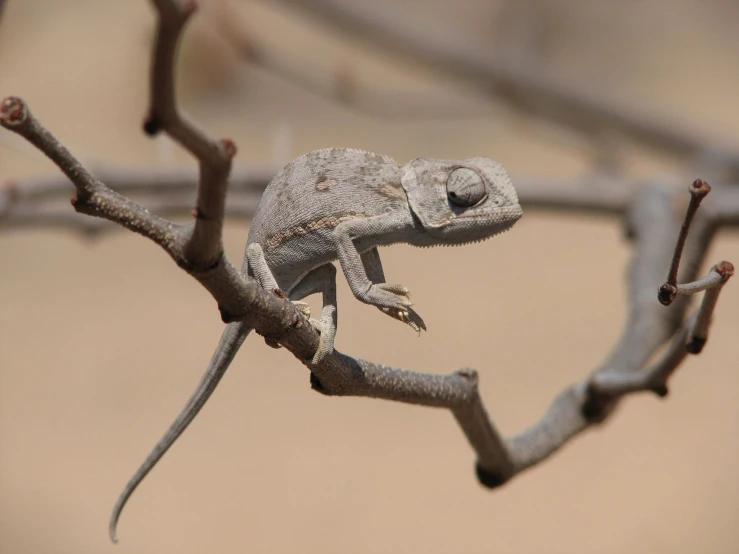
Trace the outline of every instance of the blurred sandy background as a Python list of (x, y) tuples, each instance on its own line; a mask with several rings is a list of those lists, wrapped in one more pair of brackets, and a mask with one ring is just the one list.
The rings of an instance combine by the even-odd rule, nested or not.
[[(118, 527), (122, 543), (114, 547), (107, 538), (108, 515), (124, 483), (174, 418), (203, 372), (223, 327), (211, 298), (155, 246), (125, 231), (91, 243), (67, 232), (0, 232), (0, 549), (1, 553), (182, 553), (229, 552), (310, 553), (453, 552), (570, 553), (739, 552), (739, 402), (739, 309), (739, 282), (724, 289), (707, 350), (681, 367), (664, 402), (647, 395), (629, 399), (604, 428), (586, 433), (557, 455), (492, 494), (479, 487), (473, 472), (474, 456), (449, 413), (364, 399), (323, 397), (309, 390), (308, 372), (285, 351), (271, 349), (252, 335), (207, 408), (133, 496)], [(339, 350), (410, 369), (444, 373), (467, 365), (480, 370), (482, 396), (503, 433), (515, 433), (538, 419), (556, 393), (597, 366), (615, 342), (625, 313), (622, 275), (629, 250), (615, 221), (529, 212), (503, 239), (459, 249), (387, 248), (382, 254), (388, 278), (409, 286), (430, 331), (421, 337), (354, 300), (341, 279)], [(432, 121), (389, 121), (357, 114), (238, 61), (214, 29), (206, 1), (185, 37), (179, 85), (181, 103), (212, 135), (233, 137), (239, 147), (238, 164), (270, 163), (326, 146), (350, 146), (383, 152), (403, 161), (419, 156), (458, 157), (489, 155), (503, 162), (513, 175), (565, 178), (584, 170), (586, 160), (571, 144), (491, 108), (489, 102), (422, 75), (407, 75), (387, 59), (269, 2), (236, 4), (261, 42), (325, 73), (342, 63), (358, 69), (360, 84), (374, 90), (415, 92), (480, 116)], [(10, 0), (0, 26), (0, 96), (23, 95), (39, 118), (76, 154), (88, 161), (147, 167), (194, 167), (194, 162), (164, 139), (150, 140), (141, 133), (153, 13), (146, 1)], [(739, 144), (738, 8), (735, 3), (654, 0), (641, 2), (554, 2), (560, 34), (548, 49), (547, 64)], [(495, 2), (405, 2), (378, 2), (378, 6), (403, 10), (422, 25), (425, 17), (483, 38), (492, 36)], [(8, 132), (0, 134), (0, 179), (49, 174), (57, 170)], [(739, 261), (739, 236), (722, 231), (707, 259)], [(232, 260), (240, 263), (247, 227), (230, 221), (226, 245)], [(635, 175), (648, 176), (671, 170), (664, 160), (645, 155), (631, 166)], [(592, 301), (604, 286), (614, 291), (609, 299)]]

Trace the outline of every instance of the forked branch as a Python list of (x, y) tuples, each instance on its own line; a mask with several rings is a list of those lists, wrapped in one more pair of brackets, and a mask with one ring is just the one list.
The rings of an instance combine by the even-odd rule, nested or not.
[[(174, 96), (173, 66), (177, 40), (188, 17), (193, 13), (194, 3), (171, 0), (154, 0), (160, 17), (152, 74), (152, 104), (146, 132), (165, 131), (197, 157), (200, 166), (194, 224), (178, 225), (148, 211), (92, 176), (35, 118), (22, 100), (11, 96), (0, 103), (0, 124), (30, 141), (62, 170), (78, 191), (72, 202), (78, 212), (115, 222), (156, 242), (186, 271), (200, 282), (217, 301), (224, 321), (244, 321), (261, 334), (282, 345), (311, 370), (311, 386), (322, 394), (379, 398), (426, 406), (450, 408), (477, 455), (477, 476), (483, 485), (494, 488), (548, 457), (577, 434), (610, 416), (618, 402), (631, 392), (650, 391), (664, 397), (668, 379), (689, 352), (697, 353), (706, 339), (709, 321), (720, 289), (734, 271), (727, 261), (716, 265), (705, 279), (696, 281), (697, 272), (718, 224), (716, 217), (696, 215), (680, 235), (680, 222), (675, 218), (672, 190), (653, 185), (604, 206), (611, 212), (625, 211), (634, 245), (629, 274), (629, 318), (619, 343), (600, 367), (584, 380), (564, 390), (537, 424), (515, 436), (504, 439), (489, 416), (478, 392), (478, 374), (467, 368), (448, 375), (434, 375), (398, 369), (333, 352), (317, 365), (309, 363), (318, 345), (318, 334), (288, 300), (260, 289), (254, 280), (239, 273), (222, 252), (221, 239), (227, 181), (234, 149), (230, 141), (213, 141), (179, 115)], [(668, 266), (673, 266), (677, 296), (669, 308), (658, 304), (655, 293)], [(684, 295), (706, 290), (699, 312), (686, 320), (687, 301)], [(652, 355), (667, 340), (670, 346), (654, 365), (646, 367)], [(671, 257), (669, 248), (678, 235), (682, 246)], [(682, 260), (679, 276), (684, 285), (677, 284), (678, 258)]]

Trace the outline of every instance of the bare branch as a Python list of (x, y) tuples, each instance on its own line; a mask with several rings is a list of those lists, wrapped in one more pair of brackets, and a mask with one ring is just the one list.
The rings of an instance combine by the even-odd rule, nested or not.
[[(679, 230), (672, 209), (672, 199), (668, 189), (658, 186), (647, 188), (635, 197), (628, 214), (630, 226), (629, 231), (634, 240), (634, 248), (629, 275), (630, 314), (621, 339), (607, 360), (587, 379), (570, 387), (561, 393), (541, 420), (528, 430), (510, 439), (508, 445), (517, 472), (540, 462), (560, 448), (570, 439), (594, 424), (602, 422), (613, 413), (620, 399), (630, 393), (649, 390), (661, 396), (667, 395), (666, 381), (690, 351), (688, 347), (693, 318), (684, 324), (680, 324), (688, 304), (678, 301), (667, 310), (656, 302), (654, 291), (670, 258), (666, 246)], [(716, 227), (707, 219), (698, 219), (694, 225), (692, 238), (688, 241), (684, 257), (684, 278), (692, 280), (703, 258)], [(655, 365), (645, 369), (646, 363), (658, 348), (672, 336), (671, 342), (666, 352)]]
[[(178, 37), (195, 4), (188, 2), (184, 7), (175, 0), (154, 0), (160, 17), (152, 74), (152, 108), (146, 128), (150, 134), (164, 129), (200, 161), (195, 224), (180, 226), (148, 211), (95, 178), (33, 116), (23, 101), (12, 96), (0, 102), (0, 124), (30, 141), (62, 170), (78, 191), (72, 202), (78, 212), (111, 221), (153, 240), (163, 248), (180, 267), (200, 282), (218, 303), (224, 321), (243, 321), (273, 342), (283, 345), (310, 369), (313, 389), (328, 395), (382, 398), (406, 403), (450, 409), (477, 455), (477, 477), (484, 486), (495, 487), (543, 460), (587, 428), (608, 418), (624, 395), (648, 389), (664, 397), (667, 380), (688, 352), (698, 353), (707, 336), (708, 325), (721, 287), (734, 271), (732, 265), (725, 261), (711, 269), (720, 276), (694, 281), (717, 226), (715, 216), (697, 214), (680, 238), (681, 268), (674, 262), (674, 272), (685, 284), (683, 293), (706, 289), (703, 303), (696, 316), (684, 322), (688, 298), (680, 294), (668, 309), (658, 304), (654, 294), (672, 258), (669, 250), (681, 228), (675, 213), (673, 192), (667, 187), (654, 185), (630, 192), (628, 205), (625, 196), (594, 195), (578, 204), (572, 191), (558, 200), (553, 192), (530, 194), (532, 204), (537, 197), (543, 205), (625, 214), (634, 245), (629, 272), (629, 317), (621, 338), (604, 363), (587, 378), (563, 391), (539, 421), (522, 433), (506, 439), (498, 432), (479, 395), (477, 373), (467, 368), (446, 376), (407, 371), (350, 357), (335, 351), (317, 365), (309, 363), (318, 347), (318, 334), (289, 300), (260, 289), (255, 280), (239, 273), (222, 251), (221, 239), (227, 181), (234, 149), (230, 141), (214, 142), (179, 116), (175, 102), (172, 70)], [(651, 368), (646, 366), (658, 347), (671, 340), (665, 354)], [(313, 0), (322, 7), (333, 3)], [(169, 187), (180, 194), (179, 184)]]
[[(734, 273), (734, 265), (727, 261), (722, 261), (711, 269), (711, 275), (703, 281), (707, 281), (713, 276), (715, 276), (710, 287), (706, 287), (706, 291), (696, 317), (694, 325), (690, 328), (690, 336), (687, 348), (690, 353), (696, 354), (700, 353), (706, 342), (708, 337), (708, 332), (711, 320), (721, 289), (728, 280)], [(692, 294), (689, 292), (682, 292), (685, 294)]]
[(195, 2), (191, 0), (182, 3), (166, 0), (153, 0), (159, 14), (153, 62), (151, 66), (151, 101), (150, 114), (144, 125), (145, 132), (152, 136), (163, 130), (200, 161), (200, 180), (196, 207), (193, 212), (195, 219), (190, 238), (184, 248), (191, 263), (204, 267), (209, 267), (217, 263), (222, 254), (222, 229), (228, 176), (236, 149), (231, 140), (213, 141), (193, 126), (179, 114), (175, 99), (174, 74), (174, 59), (182, 29), (196, 8)]
[(278, 0), (330, 24), (353, 38), (359, 37), (416, 63), (421, 63), (461, 83), (490, 94), (509, 107), (526, 115), (539, 117), (590, 137), (598, 137), (616, 132), (639, 144), (664, 151), (683, 158), (708, 160), (713, 168), (724, 168), (734, 176), (739, 175), (739, 150), (724, 148), (713, 139), (686, 126), (676, 124), (672, 117), (655, 115), (654, 108), (637, 109), (638, 101), (627, 104), (588, 85), (550, 71), (524, 56), (516, 56), (511, 64), (495, 59), (490, 52), (490, 45), (464, 36), (455, 35), (448, 30), (416, 25), (393, 13), (379, 9), (371, 3), (354, 0)]
[(703, 198), (712, 191), (709, 184), (697, 178), (691, 185), (689, 189), (691, 197), (689, 205), (682, 225), (680, 231), (675, 249), (670, 266), (667, 279), (660, 287), (658, 297), (661, 303), (667, 306), (674, 300), (678, 293), (677, 282), (679, 265), (687, 236), (693, 219)]

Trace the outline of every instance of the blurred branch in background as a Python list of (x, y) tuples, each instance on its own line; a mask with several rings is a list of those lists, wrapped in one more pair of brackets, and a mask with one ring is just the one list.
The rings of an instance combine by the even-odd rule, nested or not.
[(488, 44), (455, 33), (447, 28), (430, 28), (407, 21), (391, 12), (378, 9), (370, 4), (356, 0), (274, 0), (306, 13), (353, 38), (359, 37), (397, 56), (428, 67), (448, 77), (451, 81), (489, 94), (497, 101), (527, 117), (540, 118), (581, 135), (582, 142), (605, 140), (604, 146), (610, 149), (612, 137), (619, 135), (642, 146), (659, 150), (699, 166), (725, 172), (725, 177), (732, 178), (739, 176), (739, 148), (718, 143), (706, 133), (675, 122), (669, 114), (655, 115), (655, 110), (628, 103), (587, 83), (579, 82), (544, 67), (528, 54), (506, 50), (503, 57), (494, 56)]

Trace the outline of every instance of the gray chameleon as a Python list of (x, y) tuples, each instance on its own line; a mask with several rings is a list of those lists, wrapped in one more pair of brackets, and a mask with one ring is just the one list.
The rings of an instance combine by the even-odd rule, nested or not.
[[(457, 161), (419, 158), (401, 166), (389, 157), (355, 149), (330, 148), (311, 152), (296, 159), (280, 171), (268, 185), (257, 208), (247, 242), (242, 273), (254, 278), (267, 291), (281, 290), (309, 317), (308, 305), (299, 301), (312, 293), (322, 293), (321, 320), (309, 320), (320, 333), (320, 343), (311, 363), (318, 364), (333, 351), (337, 318), (336, 295), (336, 268), (332, 262), (338, 259), (354, 297), (407, 324), (419, 333), (427, 327), (411, 306), (409, 290), (403, 285), (386, 283), (377, 247), (398, 243), (407, 243), (415, 246), (458, 245), (483, 240), (509, 229), (522, 215), (516, 192), (504, 168), (491, 159), (480, 157)], [(125, 487), (114, 508), (109, 525), (110, 537), (115, 543), (117, 522), (127, 500), (143, 479), (196, 416), (216, 387), (251, 329), (242, 322), (228, 323), (202, 380), (175, 421)]]

